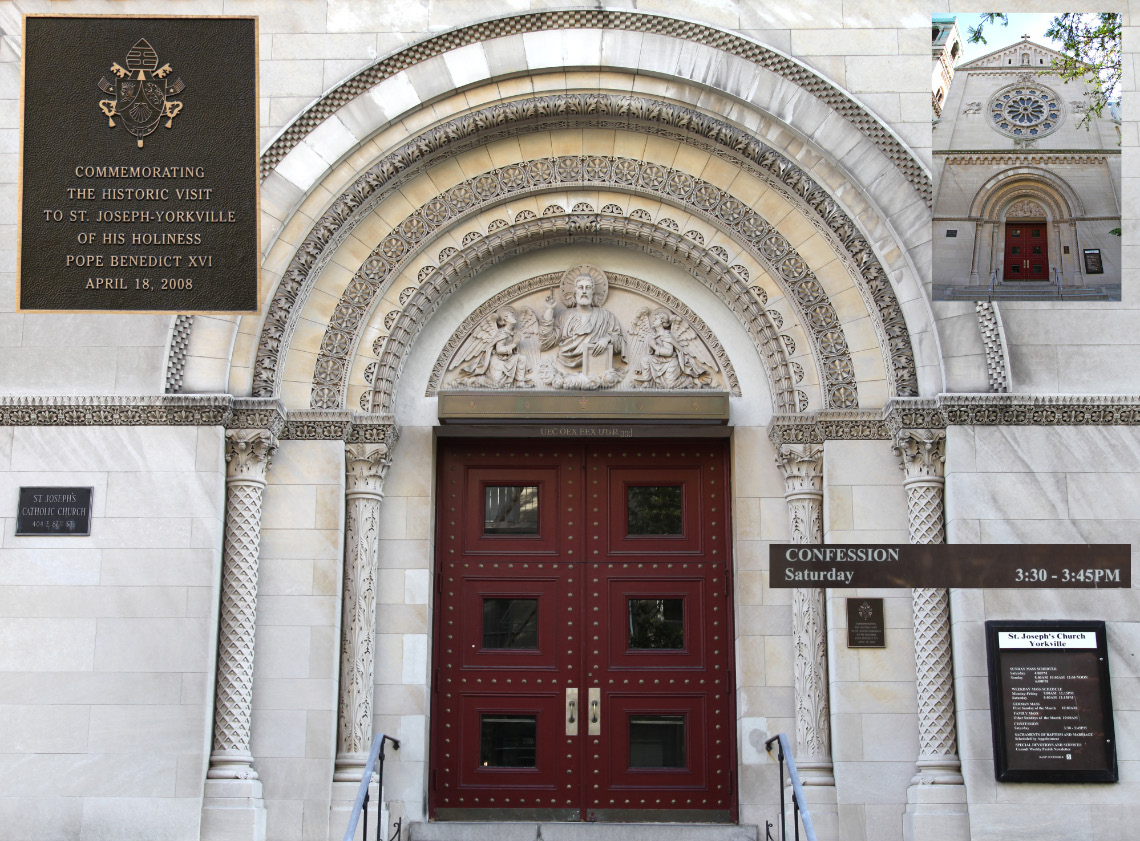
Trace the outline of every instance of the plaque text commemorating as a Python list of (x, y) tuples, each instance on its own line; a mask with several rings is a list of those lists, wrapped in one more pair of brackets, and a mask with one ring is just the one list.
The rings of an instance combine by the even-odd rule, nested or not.
[(19, 310), (26, 311), (255, 312), (258, 306), (257, 37), (255, 18), (30, 16), (25, 17), (22, 63), (21, 201), (19, 219)]
[(89, 487), (20, 487), (16, 523), (16, 535), (52, 535), (85, 536), (90, 534), (91, 522), (91, 505), (93, 488)]
[(848, 648), (882, 648), (886, 646), (885, 633), (884, 598), (846, 598), (848, 633)]
[(986, 621), (986, 632), (991, 716), (996, 780), (1006, 782), (1116, 782), (1118, 778), (1105, 627), (1103, 621), (1002, 621)]

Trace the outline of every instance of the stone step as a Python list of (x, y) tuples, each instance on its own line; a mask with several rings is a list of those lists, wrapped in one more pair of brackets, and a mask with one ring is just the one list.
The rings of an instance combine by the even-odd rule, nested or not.
[(743, 825), (682, 823), (662, 824), (569, 822), (563, 823), (507, 822), (478, 822), (443, 821), (428, 823), (413, 823), (409, 825), (409, 841), (760, 841), (760, 832), (757, 826)]

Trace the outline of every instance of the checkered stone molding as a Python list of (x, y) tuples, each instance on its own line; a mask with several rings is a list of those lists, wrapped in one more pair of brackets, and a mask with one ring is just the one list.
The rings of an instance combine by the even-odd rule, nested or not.
[[(656, 134), (709, 151), (767, 182), (800, 208), (806, 218), (832, 242), (877, 318), (872, 320), (881, 345), (890, 357), (888, 371), (893, 393), (906, 396), (918, 393), (915, 363), (905, 319), (888, 277), (860, 229), (825, 189), (785, 156), (765, 145), (761, 140), (717, 118), (686, 107), (645, 97), (598, 94), (566, 94), (535, 97), (492, 106), (448, 121), (417, 136), (375, 164), (339, 196), (309, 232), (284, 273), (265, 316), (254, 365), (253, 393), (262, 397), (278, 393), (281, 361), (290, 343), (302, 307), (317, 277), (339, 244), (384, 199), (426, 166), (478, 145), (532, 131), (570, 127), (583, 128), (631, 129)], [(615, 173), (609, 188), (639, 190), (643, 185), (621, 181), (621, 173)], [(439, 212), (441, 197), (423, 207), (428, 222)], [(687, 210), (708, 216), (694, 193), (694, 202), (684, 204)], [(404, 233), (422, 235), (421, 223), (414, 221)], [(671, 195), (670, 201), (686, 201), (688, 197)]]
[[(369, 405), (375, 411), (391, 412), (394, 399), (395, 386), (412, 342), (432, 312), (469, 277), (499, 260), (558, 242), (573, 242), (576, 236), (588, 235), (591, 242), (638, 248), (660, 259), (680, 265), (716, 293), (745, 326), (766, 367), (774, 403), (785, 411), (805, 410), (808, 396), (793, 388), (795, 377), (786, 358), (794, 344), (789, 337), (778, 335), (768, 315), (735, 269), (722, 264), (704, 247), (661, 226), (628, 218), (586, 214), (567, 214), (558, 207), (558, 213), (496, 229), (493, 233), (471, 239), (463, 249), (444, 249), (439, 267), (428, 274), (400, 310), (391, 310), (384, 318), (385, 333), (373, 347), (379, 358), (373, 381), (374, 393)], [(314, 383), (313, 400), (327, 399), (334, 402), (342, 399), (335, 386)], [(330, 343), (328, 332), (321, 349), (344, 346), (345, 360), (351, 358), (349, 341)]]
[[(387, 287), (422, 250), (434, 233), (477, 210), (520, 196), (557, 187), (585, 188), (618, 186), (680, 204), (726, 231), (781, 283), (804, 331), (812, 338), (823, 385), (823, 406), (849, 409), (858, 406), (858, 391), (846, 337), (826, 291), (791, 244), (758, 214), (728, 193), (683, 171), (635, 159), (604, 156), (565, 156), (537, 159), (496, 168), (456, 184), (406, 217), (369, 255), (343, 293), (324, 334), (314, 372), (310, 407), (331, 410), (344, 405), (349, 361), (371, 309)], [(593, 235), (607, 230), (632, 241), (667, 238), (682, 240), (665, 251), (690, 257), (684, 261), (702, 269), (723, 267), (719, 258), (691, 237), (661, 232), (648, 223), (609, 216), (570, 213), (567, 217), (570, 234)], [(530, 229), (540, 236), (549, 217), (541, 221), (527, 221), (513, 228), (498, 226), (493, 232), (471, 231), (462, 238), (463, 246), (479, 245), (463, 263), (485, 265), (486, 256), (500, 249), (508, 231)], [(419, 332), (430, 308), (422, 298), (398, 317), (399, 338)], [(909, 358), (903, 370), (913, 379), (914, 366), (905, 325), (900, 318), (897, 328)], [(742, 294), (710, 287), (727, 303)], [(708, 284), (704, 270), (694, 274)]]
[(753, 63), (793, 83), (826, 104), (863, 134), (886, 156), (930, 207), (932, 194), (931, 180), (927, 171), (887, 126), (835, 85), (798, 61), (739, 35), (694, 22), (637, 12), (588, 9), (525, 13), (481, 22), (434, 36), (390, 55), (342, 83), (307, 109), (270, 146), (261, 157), (262, 178), (271, 173), (289, 151), (336, 111), (384, 80), (419, 63), (466, 45), (523, 33), (555, 30), (594, 29), (641, 32), (669, 37), (714, 48)]

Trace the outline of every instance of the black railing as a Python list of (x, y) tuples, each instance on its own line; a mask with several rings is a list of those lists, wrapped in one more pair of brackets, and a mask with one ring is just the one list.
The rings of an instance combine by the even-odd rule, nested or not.
[(780, 767), (780, 829), (781, 841), (787, 841), (784, 784), (784, 766), (786, 762), (793, 795), (793, 829), (795, 841), (800, 841), (799, 827), (802, 822), (806, 841), (816, 841), (816, 837), (798, 773), (786, 735), (781, 733), (765, 741), (766, 750), (770, 755), (774, 743), (779, 747), (777, 757)]
[[(384, 734), (376, 736), (373, 742), (343, 838), (343, 841), (354, 841), (357, 825), (363, 814), (363, 829), (361, 837), (364, 841), (368, 840), (368, 820), (367, 811), (370, 798), (370, 785), (374, 768), (378, 776), (378, 791), (383, 795), (384, 741), (391, 742), (394, 750), (399, 750), (400, 745), (399, 741)], [(402, 818), (397, 823), (395, 832), (391, 838), (385, 840), (382, 835), (382, 828), (378, 809), (376, 836), (376, 841), (392, 841), (400, 835), (402, 824)]]

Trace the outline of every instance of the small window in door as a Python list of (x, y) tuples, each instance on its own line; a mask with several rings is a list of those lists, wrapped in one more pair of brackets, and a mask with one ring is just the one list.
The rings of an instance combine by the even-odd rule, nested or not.
[(483, 714), (481, 718), (480, 741), (480, 766), (485, 767), (536, 768), (536, 715), (494, 714)]
[(1012, 246), (1011, 249), (1011, 254), (1016, 255), (1020, 254), (1020, 247), (1018, 246)]
[(1020, 229), (1014, 228), (1010, 231), (1011, 237), (1020, 238), (1021, 234)]
[(537, 650), (537, 620), (538, 600), (534, 598), (483, 598), (483, 632), (482, 645), (484, 649), (494, 649)]
[(1041, 253), (1041, 246), (1032, 246), (1032, 254), (1036, 255), (1040, 255)]
[(685, 715), (659, 715), (631, 714), (629, 718), (629, 768), (686, 768), (685, 727)]
[(670, 486), (627, 486), (627, 536), (681, 536), (683, 532), (682, 503), (682, 488), (679, 484)]
[(539, 494), (537, 486), (485, 486), (484, 491), (484, 535), (534, 535), (538, 533)]
[(639, 650), (680, 650), (684, 648), (684, 598), (629, 598), (628, 603), (628, 648)]
[(1020, 274), (1020, 265), (1015, 264), (1010, 266), (1011, 273), (1016, 274)]

